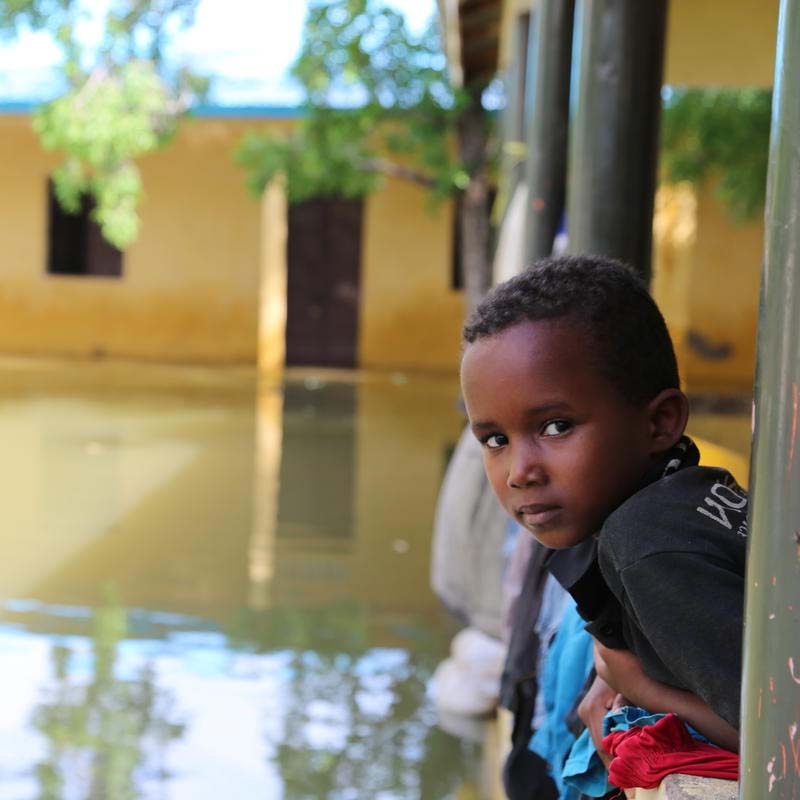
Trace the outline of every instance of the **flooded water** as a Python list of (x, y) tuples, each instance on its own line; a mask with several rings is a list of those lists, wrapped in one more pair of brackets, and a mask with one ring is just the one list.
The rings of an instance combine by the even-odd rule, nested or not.
[(256, 799), (263, 800), (464, 800), (482, 797), (481, 744), (440, 730), (426, 687), (456, 628), (428, 587), (432, 508), (447, 459), (463, 424), (455, 382), (400, 375), (349, 380), (309, 372), (294, 375), (282, 389), (257, 385), (253, 373), (107, 365), (49, 365), (21, 362), (0, 367), (0, 417), (4, 521), (0, 533), (0, 800)]

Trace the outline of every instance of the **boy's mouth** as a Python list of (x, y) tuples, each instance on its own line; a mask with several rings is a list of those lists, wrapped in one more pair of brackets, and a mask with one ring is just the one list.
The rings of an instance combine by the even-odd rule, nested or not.
[(526, 527), (541, 527), (549, 524), (557, 517), (561, 510), (559, 506), (547, 504), (530, 504), (519, 507), (516, 511), (516, 515)]

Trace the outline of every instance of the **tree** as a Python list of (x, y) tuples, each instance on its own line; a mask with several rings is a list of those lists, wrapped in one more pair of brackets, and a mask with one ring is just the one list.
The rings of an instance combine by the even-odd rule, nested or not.
[[(402, 15), (377, 0), (312, 0), (306, 20), (304, 43), (293, 70), (306, 92), (306, 113), (289, 138), (253, 134), (242, 142), (237, 156), (249, 173), (248, 182), (257, 194), (278, 171), (287, 174), (290, 201), (316, 196), (360, 197), (375, 189), (381, 176), (392, 175), (426, 186), (433, 201), (460, 194), (461, 264), (470, 307), (490, 286), (488, 196), (490, 163), (491, 119), (481, 104), (483, 84), (456, 90), (450, 86), (436, 26), (415, 37), (410, 33)], [(209, 81), (167, 63), (164, 54), (169, 35), (191, 22), (199, 0), (111, 0), (102, 20), (103, 37), (98, 47), (88, 49), (77, 34), (86, 10), (82, 0), (0, 0), (0, 36), (10, 37), (25, 28), (50, 30), (63, 51), (64, 92), (35, 112), (34, 125), (44, 148), (61, 152), (65, 157), (53, 176), (56, 195), (66, 211), (79, 211), (84, 194), (94, 199), (93, 215), (109, 242), (123, 249), (136, 239), (139, 225), (137, 208), (143, 191), (136, 159), (165, 145), (175, 132), (179, 118), (206, 91)]]
[(671, 89), (665, 98), (662, 119), (662, 168), (665, 178), (673, 182), (686, 180), (698, 184), (711, 175), (718, 179), (718, 193), (734, 221), (754, 220), (763, 213), (766, 191), (773, 90), (762, 88), (725, 89), (688, 89)]
[(248, 182), (257, 195), (279, 172), (286, 175), (289, 200), (296, 202), (313, 197), (362, 197), (374, 189), (383, 175), (410, 180), (428, 189), (433, 201), (460, 194), (461, 264), (470, 308), (489, 287), (489, 189), (491, 118), (482, 105), (483, 84), (456, 90), (450, 85), (438, 31), (433, 23), (419, 37), (411, 34), (402, 15), (378, 0), (312, 0), (306, 19), (302, 48), (292, 70), (305, 92), (305, 114), (289, 136), (251, 133), (239, 146), (237, 158), (249, 173)]
[(77, 33), (88, 12), (78, 0), (0, 0), (0, 34), (7, 38), (26, 28), (51, 30), (63, 53), (64, 91), (59, 97), (41, 106), (34, 115), (34, 126), (44, 148), (63, 152), (64, 159), (53, 175), (55, 193), (61, 205), (71, 213), (79, 212), (83, 195), (90, 194), (94, 202), (93, 215), (107, 240), (122, 250), (136, 238), (139, 226), (137, 208), (143, 191), (136, 159), (165, 145), (174, 133), (177, 120), (206, 89), (208, 81), (183, 69), (167, 66), (163, 54), (168, 35), (191, 22), (198, 0), (112, 0), (102, 20), (103, 37), (96, 48), (86, 48)]

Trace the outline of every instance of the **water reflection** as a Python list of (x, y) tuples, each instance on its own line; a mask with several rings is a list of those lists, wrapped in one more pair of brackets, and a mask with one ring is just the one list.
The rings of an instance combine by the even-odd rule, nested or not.
[(166, 777), (164, 763), (169, 742), (181, 736), (184, 727), (174, 714), (172, 696), (157, 686), (151, 663), (146, 662), (131, 675), (120, 675), (117, 670), (118, 645), (128, 634), (126, 611), (113, 599), (113, 592), (109, 590), (107, 603), (92, 613), (91, 652), (83, 652), (83, 640), (74, 645), (54, 642), (51, 652), (53, 680), (44, 689), (44, 697), (32, 714), (32, 726), (46, 738), (46, 755), (35, 767), (39, 800), (57, 800), (68, 797), (83, 797), (96, 800), (136, 798), (134, 774), (137, 770), (161, 783)]
[(315, 380), (299, 384), (288, 384), (284, 390), (282, 452), (280, 469), (277, 535), (285, 539), (309, 538), (320, 543), (338, 539), (344, 544), (355, 535), (354, 517), (356, 389), (355, 385), (342, 383), (322, 384)]
[[(246, 615), (246, 640), (268, 650), (279, 647), (289, 654), (283, 725), (270, 739), (287, 798), (386, 798), (451, 797), (471, 771), (463, 767), (476, 759), (477, 747), (445, 735), (435, 727), (435, 717), (425, 698), (426, 682), (440, 653), (439, 644), (425, 626), (415, 625), (403, 631), (373, 631), (375, 621), (364, 607), (343, 603), (309, 613), (283, 608), (268, 614)], [(406, 646), (375, 645), (392, 639)]]
[(0, 431), (7, 445), (1, 468), (8, 499), (0, 543), (8, 557), (0, 565), (0, 706), (0, 800), (107, 798), (305, 798), (405, 800), (475, 797), (480, 777), (480, 748), (438, 730), (426, 692), (427, 682), (454, 629), (428, 588), (428, 558), (432, 511), (446, 457), (462, 426), (453, 381), (366, 379), (348, 382), (306, 372), (282, 388), (259, 387), (250, 372), (135, 370), (100, 365), (42, 369), (19, 364), (5, 369), (0, 397)]

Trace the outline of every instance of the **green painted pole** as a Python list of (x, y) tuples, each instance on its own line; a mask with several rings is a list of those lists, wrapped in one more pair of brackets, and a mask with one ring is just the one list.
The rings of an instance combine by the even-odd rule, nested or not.
[(580, 65), (570, 147), (567, 226), (570, 253), (591, 252), (619, 258), (633, 265), (646, 279), (650, 278), (651, 244), (667, 6), (666, 0), (579, 0), (576, 6), (576, 27), (578, 34)]
[(534, 85), (528, 125), (526, 172), (529, 201), (526, 218), (526, 241), (525, 246), (526, 264), (550, 254), (565, 205), (570, 81), (572, 54), (574, 0), (538, 0), (531, 36), (532, 44), (530, 49), (535, 59)]
[(800, 423), (800, 149), (800, 5), (794, 0), (782, 0), (780, 7), (766, 209), (766, 227), (757, 356), (754, 445), (751, 463), (751, 489), (750, 528), (746, 594), (742, 705), (742, 759), (739, 796), (744, 799), (797, 800), (800, 796)]
[(508, 183), (507, 189), (509, 203), (523, 173), (524, 160), (521, 154), (525, 133), (525, 88), (527, 83), (529, 70), (529, 44), (531, 19), (535, 12), (530, 15), (518, 15), (515, 19), (515, 27), (512, 45), (512, 56), (510, 62), (513, 66), (508, 82), (508, 112), (505, 116), (506, 129), (503, 137), (505, 172)]

